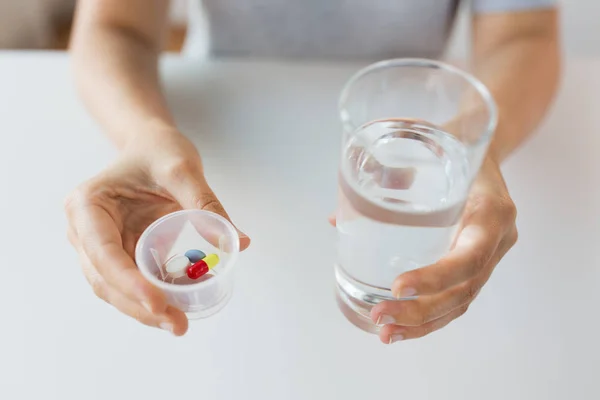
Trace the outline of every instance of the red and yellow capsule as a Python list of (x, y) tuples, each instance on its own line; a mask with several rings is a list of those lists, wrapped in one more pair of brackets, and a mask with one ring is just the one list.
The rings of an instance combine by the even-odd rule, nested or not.
[(219, 257), (215, 254), (210, 254), (205, 257), (187, 268), (187, 275), (190, 279), (194, 279), (194, 280), (198, 279), (204, 275), (209, 272), (210, 269), (217, 265), (219, 261)]

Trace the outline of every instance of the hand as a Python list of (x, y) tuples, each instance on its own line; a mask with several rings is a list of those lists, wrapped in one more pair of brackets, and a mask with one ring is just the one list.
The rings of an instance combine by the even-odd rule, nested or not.
[(372, 308), (371, 315), (373, 322), (385, 324), (379, 335), (381, 342), (390, 343), (400, 340), (419, 338), (439, 329), (464, 314), (492, 273), (499, 261), (516, 242), (517, 238), (516, 220), (516, 209), (509, 195), (498, 164), (489, 158), (484, 161), (481, 170), (471, 189), (455, 245), (448, 255), (434, 264), (404, 273), (393, 282), (392, 291), (395, 297), (418, 296), (415, 300), (391, 301), (383, 302)]
[[(206, 209), (230, 219), (204, 178), (201, 160), (193, 144), (176, 131), (169, 134), (149, 134), (133, 146), (125, 148), (117, 162), (95, 177), (78, 187), (66, 200), (65, 208), (69, 223), (68, 236), (71, 243), (77, 250), (84, 273), (96, 295), (122, 312), (149, 326), (159, 327), (179, 336), (187, 331), (188, 324), (185, 313), (168, 305), (162, 292), (143, 278), (133, 259), (134, 251), (137, 241), (147, 226), (164, 215), (182, 209)], [(249, 245), (250, 239), (240, 231), (240, 248), (245, 248)]]

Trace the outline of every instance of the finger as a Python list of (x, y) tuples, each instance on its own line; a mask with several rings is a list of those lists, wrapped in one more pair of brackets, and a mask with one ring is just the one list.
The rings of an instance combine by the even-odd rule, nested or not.
[(78, 241), (77, 235), (73, 228), (69, 225), (67, 228), (67, 237), (70, 243), (74, 248), (78, 249), (79, 247), (79, 239)]
[(162, 292), (143, 277), (134, 262), (122, 247), (121, 235), (113, 219), (102, 207), (89, 203), (81, 203), (72, 212), (73, 216), (72, 220), (73, 228), (77, 233), (80, 244), (80, 253), (83, 252), (95, 269), (108, 284), (131, 299), (145, 305), (155, 313), (160, 314), (166, 309), (166, 301)]
[(463, 315), (467, 310), (469, 306), (465, 305), (441, 317), (426, 324), (416, 327), (389, 325), (384, 326), (380, 331), (379, 337), (382, 342), (388, 344), (404, 340), (419, 338), (427, 335), (444, 327), (457, 318)]
[(439, 294), (420, 297), (414, 300), (392, 301), (383, 302), (373, 307), (370, 318), (377, 324), (394, 324), (412, 326), (422, 325), (441, 317), (460, 307), (470, 304), (476, 297), (489, 279), (495, 267), (516, 241), (516, 228), (513, 235), (507, 235), (498, 247), (498, 251), (494, 255), (486, 267), (474, 278), (459, 284)]
[(96, 270), (84, 253), (80, 251), (79, 254), (79, 258), (81, 266), (84, 276), (88, 283), (91, 287), (95, 295), (103, 301), (108, 302), (108, 285), (102, 277)]
[(334, 227), (336, 227), (336, 218), (335, 214), (333, 214), (328, 217), (328, 222)]
[(189, 321), (185, 313), (178, 309), (172, 306), (167, 306), (166, 314), (169, 318), (173, 325), (173, 329), (171, 332), (176, 336), (180, 336), (184, 335), (187, 331), (189, 326)]
[[(160, 183), (181, 205), (185, 209), (199, 209), (209, 211), (221, 215), (233, 224), (229, 216), (220, 202), (202, 175), (201, 171), (196, 171), (191, 167), (184, 165), (176, 167), (168, 174), (172, 177)], [(250, 238), (244, 233), (236, 227), (240, 241), (240, 250), (246, 249), (250, 243)]]
[(392, 285), (392, 292), (396, 298), (403, 298), (418, 295), (426, 295), (439, 293), (451, 287), (474, 277), (485, 267), (493, 256), (507, 229), (502, 224), (498, 223), (493, 210), (489, 212), (481, 212), (471, 218), (460, 232), (454, 247), (449, 254), (441, 259), (436, 263), (425, 267), (406, 272), (396, 278)]
[(168, 306), (164, 313), (160, 315), (153, 314), (147, 310), (139, 303), (133, 301), (115, 289), (108, 287), (106, 291), (107, 301), (121, 312), (135, 319), (145, 325), (162, 329), (170, 332), (174, 335), (179, 336), (185, 334), (188, 328), (188, 320), (183, 312), (173, 307)]
[(84, 253), (80, 253), (80, 260), (85, 277), (92, 288), (97, 297), (112, 305), (120, 311), (146, 325), (167, 330), (177, 336), (183, 335), (187, 331), (188, 323), (187, 318), (183, 312), (173, 307), (168, 306), (163, 314), (153, 314), (147, 307), (140, 303), (130, 299), (106, 283), (102, 276), (97, 272), (93, 265)]
[(461, 229), (452, 250), (449, 254), (434, 265), (409, 272), (398, 277), (391, 287), (395, 297), (404, 298), (408, 292), (412, 295), (420, 295), (438, 293), (476, 275), (487, 263), (494, 253), (499, 244), (507, 235), (516, 237), (513, 233), (515, 229), (516, 211), (515, 205), (510, 198), (499, 167), (493, 160), (486, 158), (482, 166), (477, 179), (471, 190), (461, 223)]
[[(98, 297), (105, 301), (110, 303), (108, 296), (108, 291), (119, 291), (119, 288), (112, 287), (98, 271), (81, 247), (78, 250), (80, 262), (84, 275), (97, 297)], [(162, 292), (156, 288), (158, 298), (151, 302), (142, 300), (130, 299), (134, 302), (137, 302), (149, 312), (158, 315), (162, 314), (165, 310), (166, 306), (166, 301)], [(151, 289), (155, 289), (152, 285)]]
[(371, 311), (371, 319), (378, 325), (392, 324), (406, 326), (421, 326), (440, 318), (450, 313), (459, 308), (469, 304), (474, 300), (487, 280), (487, 277), (474, 279), (460, 284), (437, 295), (425, 296), (413, 300), (391, 301), (387, 301), (377, 304)]

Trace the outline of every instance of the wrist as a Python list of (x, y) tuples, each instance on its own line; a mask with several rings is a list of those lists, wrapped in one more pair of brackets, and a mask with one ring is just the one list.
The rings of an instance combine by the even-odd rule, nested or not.
[(500, 146), (494, 140), (490, 145), (488, 149), (487, 153), (485, 157), (484, 163), (492, 163), (498, 166), (501, 164), (504, 158), (504, 152)]
[(507, 154), (507, 145), (505, 142), (505, 135), (502, 130), (506, 129), (506, 125), (501, 117), (500, 117), (494, 133), (490, 144), (487, 151), (486, 158), (487, 159), (498, 165), (500, 165)]
[(480, 168), (479, 175), (478, 179), (483, 179), (487, 181), (491, 179), (494, 180), (499, 180), (503, 181), (503, 175), (501, 169), (501, 163), (497, 158), (493, 156), (489, 153), (484, 159)]
[(150, 174), (156, 177), (173, 176), (179, 176), (184, 172), (196, 173), (202, 170), (202, 163), (198, 152), (194, 144), (184, 135), (174, 127), (164, 126), (157, 125), (147, 129), (132, 137), (128, 144), (121, 149), (121, 157), (147, 169)]
[(175, 125), (159, 120), (152, 120), (130, 130), (129, 134), (119, 147), (120, 152), (124, 153), (135, 152), (133, 153), (148, 152), (152, 153), (169, 146), (169, 144), (186, 140), (183, 134), (179, 131)]
[(488, 157), (492, 159), (498, 164), (502, 164), (511, 154), (514, 150), (518, 148), (528, 135), (529, 130), (519, 119), (514, 117), (514, 113), (504, 112), (504, 108), (500, 105), (498, 105), (500, 117), (487, 153)]

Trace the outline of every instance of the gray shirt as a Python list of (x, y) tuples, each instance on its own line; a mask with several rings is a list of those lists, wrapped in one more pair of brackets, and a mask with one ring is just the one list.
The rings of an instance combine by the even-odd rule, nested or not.
[[(201, 52), (203, 38), (207, 37), (206, 47), (209, 53), (218, 57), (249, 57), (344, 59), (380, 59), (398, 57), (438, 57), (445, 47), (460, 0), (191, 0), (196, 2), (192, 8), (189, 33), (186, 51), (193, 54)], [(473, 11), (477, 13), (515, 11), (551, 7), (556, 0), (472, 0)]]

